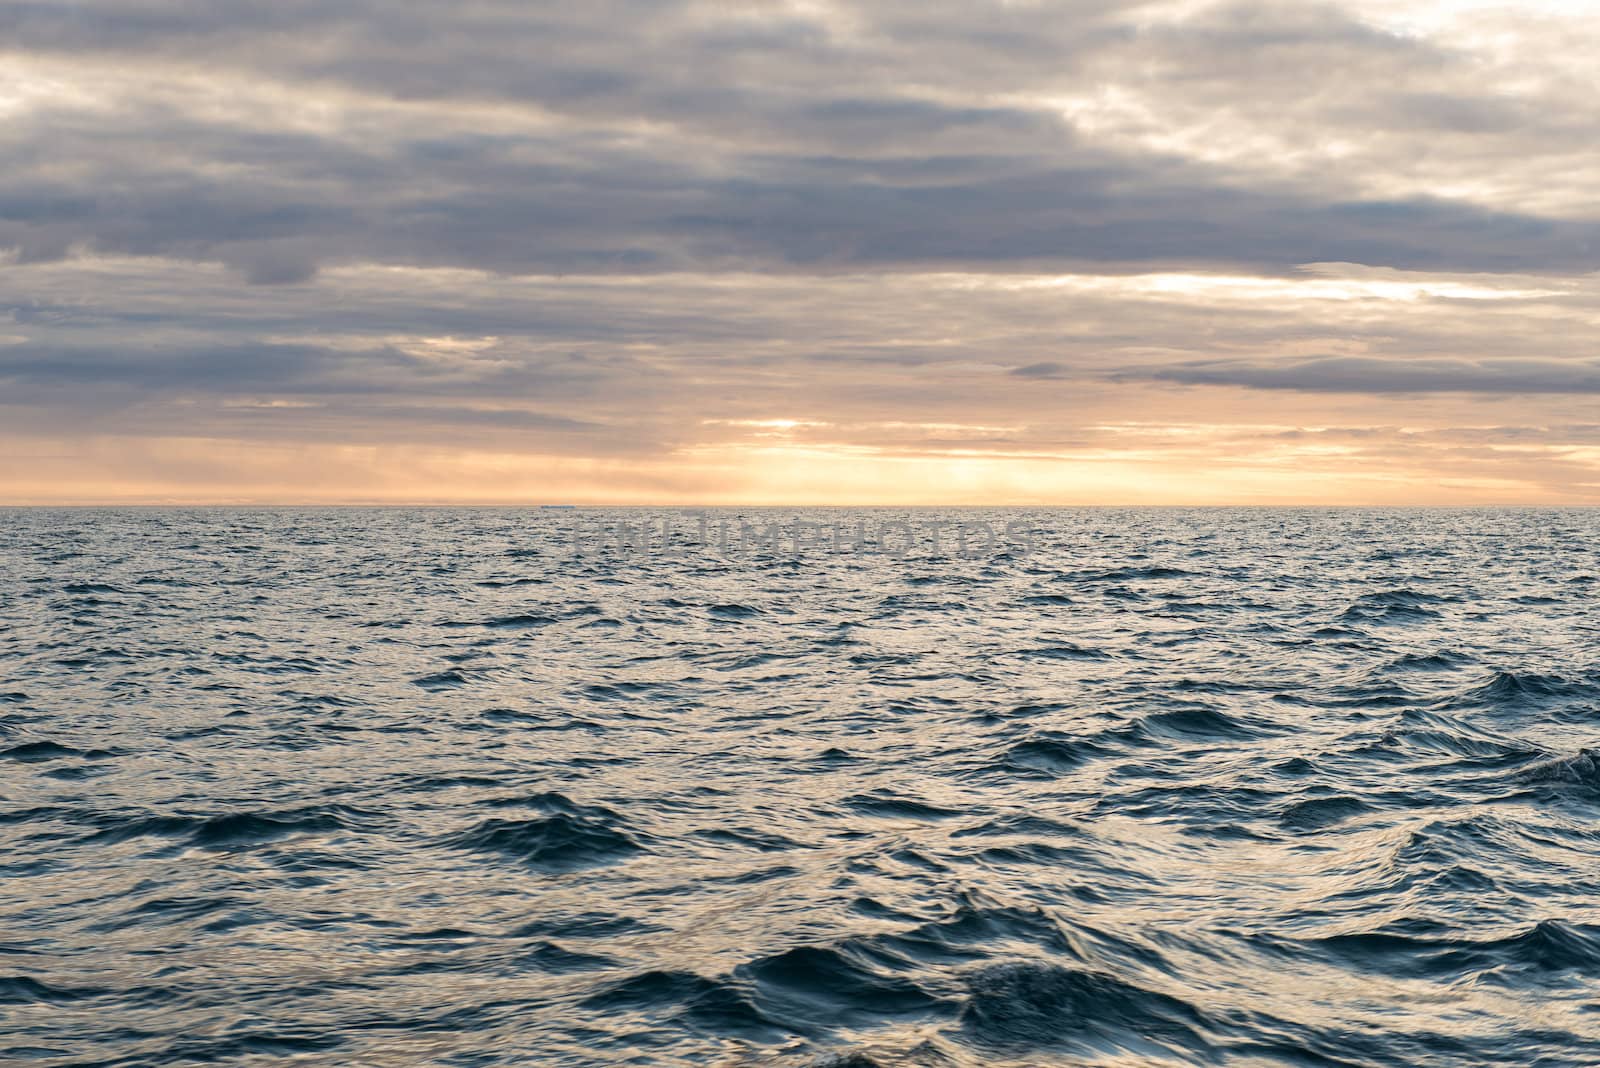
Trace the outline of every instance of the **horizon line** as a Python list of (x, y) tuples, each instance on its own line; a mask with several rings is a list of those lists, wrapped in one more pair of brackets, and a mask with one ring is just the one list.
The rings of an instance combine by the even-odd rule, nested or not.
[(152, 501), (0, 501), (0, 510), (205, 508), (210, 509), (436, 509), (615, 510), (643, 510), (689, 512), (760, 509), (811, 510), (934, 510), (1024, 509), (1039, 510), (1154, 509), (1217, 510), (1262, 509), (1408, 510), (1465, 511), (1492, 509), (1559, 510), (1600, 510), (1600, 502), (1553, 503), (1503, 502), (1397, 504), (1372, 502), (1197, 502), (989, 503), (747, 503), (695, 504), (669, 503), (567, 503), (516, 501), (383, 500), (298, 501), (180, 500)]

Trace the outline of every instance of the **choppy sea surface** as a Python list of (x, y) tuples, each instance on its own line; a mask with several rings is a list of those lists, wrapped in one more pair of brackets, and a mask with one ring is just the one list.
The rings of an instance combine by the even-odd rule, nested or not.
[(1033, 549), (940, 557), (765, 546), (750, 554), (583, 551), (563, 533), (583, 510), (0, 510), (0, 1063), (20, 1065), (779, 1065), (811, 1066), (1486, 1065), (1592, 1066), (1600, 1062), (1600, 752), (1600, 512), (1575, 510), (1061, 510), (949, 513), (954, 519), (1031, 525)]

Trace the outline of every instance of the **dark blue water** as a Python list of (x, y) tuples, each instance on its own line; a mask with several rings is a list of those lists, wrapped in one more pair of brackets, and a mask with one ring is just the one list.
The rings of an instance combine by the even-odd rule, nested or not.
[(1600, 514), (1581, 511), (1096, 510), (962, 514), (1000, 523), (1025, 515), (1039, 533), (1034, 551), (937, 558), (776, 548), (737, 558), (598, 552), (575, 558), (562, 530), (578, 513), (502, 510), (8, 510), (0, 520), (0, 1062), (19, 1065), (297, 1064), (312, 1065), (1596, 1065), (1600, 1059), (1600, 767), (1586, 748), (1600, 746)]

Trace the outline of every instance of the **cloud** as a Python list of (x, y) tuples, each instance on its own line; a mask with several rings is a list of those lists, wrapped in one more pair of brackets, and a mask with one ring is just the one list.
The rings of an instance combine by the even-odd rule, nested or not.
[[(509, 273), (629, 273), (689, 270), (1009, 270), (1157, 264), (1280, 273), (1304, 262), (1339, 261), (1424, 270), (1588, 271), (1600, 268), (1600, 223), (1522, 195), (1528, 159), (1594, 140), (1600, 121), (1565, 98), (1513, 98), (1485, 86), (1474, 63), (1428, 40), (1391, 33), (1338, 6), (1270, 3), (1213, 6), (1177, 17), (1158, 4), (834, 4), (806, 16), (775, 2), (732, 12), (690, 3), (609, 2), (559, 7), (491, 2), (412, 7), (358, 0), (272, 5), (89, 0), (70, 6), (25, 1), (0, 10), (0, 35), (23, 60), (12, 76), (19, 101), (0, 136), (0, 243), (31, 263), (89, 250), (227, 263), (255, 284), (306, 283), (319, 267), (362, 262), (474, 268)], [(1369, 179), (1404, 173), (1419, 137), (1457, 175), (1482, 175), (1482, 190), (1443, 178), (1423, 187)], [(1542, 167), (1541, 185), (1592, 189), (1593, 168), (1577, 159), (1565, 179)], [(1336, 161), (1305, 130), (1344, 145)], [(69, 84), (65, 95), (29, 86)]]
[(1017, 377), (1036, 379), (1046, 379), (1062, 377), (1068, 368), (1061, 363), (1045, 361), (1016, 367), (1011, 369), (1008, 373)]
[[(1600, 305), (1599, 161), (1600, 101), (1591, 91), (1600, 16), (1542, 20), (1507, 8), (1457, 18), (1446, 4), (1404, 16), (1376, 0), (1214, 2), (1047, 0), (789, 0), (393, 3), (386, 0), (75, 0), (0, 4), (0, 407), (16, 434), (89, 426), (116, 442), (184, 434), (214, 441), (482, 450), (486, 473), (522, 454), (649, 464), (723, 448), (710, 470), (734, 471), (736, 449), (773, 449), (753, 427), (794, 426), (783, 446), (1068, 462), (1093, 485), (1095, 463), (1206, 465), (1216, 478), (1267, 439), (1283, 468), (1341, 463), (1397, 470), (1417, 443), (1391, 428), (1576, 427), (1592, 405)], [(1529, 441), (1557, 474), (1518, 481), (1557, 496), (1593, 480), (1584, 447), (1542, 431)], [(1431, 440), (1438, 464), (1490, 486), (1506, 440)], [(1102, 429), (1188, 423), (1188, 434)]]
[(1246, 361), (1201, 361), (1145, 371), (1143, 376), (1153, 380), (1191, 385), (1240, 386), (1253, 389), (1341, 393), (1405, 393), (1600, 394), (1600, 359), (1576, 361), (1515, 358), (1492, 360), (1424, 359), (1384, 359), (1360, 357), (1326, 357), (1315, 359), (1273, 363)]

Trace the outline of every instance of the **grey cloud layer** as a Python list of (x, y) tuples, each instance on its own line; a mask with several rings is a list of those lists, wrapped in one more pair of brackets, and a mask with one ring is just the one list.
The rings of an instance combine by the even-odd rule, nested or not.
[[(1575, 421), (1594, 389), (1593, 324), (1600, 319), (1600, 289), (1590, 283), (1536, 299), (1362, 299), (1342, 292), (1351, 282), (1281, 281), (1265, 294), (1240, 299), (1229, 282), (1190, 277), (1175, 288), (1155, 279), (1025, 279), (1007, 275), (884, 276), (683, 275), (526, 279), (463, 272), (367, 269), (330, 270), (316, 286), (244, 287), (217, 270), (131, 261), (22, 267), (31, 297), (0, 306), (0, 408), (11, 425), (47, 430), (67, 411), (89, 412), (102, 433), (336, 434), (451, 440), (515, 430), (517, 445), (577, 454), (634, 449), (657, 453), (686, 443), (735, 436), (738, 420), (788, 418), (820, 424), (802, 435), (863, 443), (947, 440), (941, 425), (963, 425), (962, 440), (1040, 448), (1084, 439), (1078, 427), (1104, 421), (1195, 418), (1192, 385), (1323, 395), (1362, 394), (1344, 417), (1371, 422), (1371, 397), (1399, 393), (1521, 393), (1545, 399), (1506, 410), (1504, 422)], [(1252, 415), (1274, 423), (1287, 414), (1276, 398)], [(1332, 346), (1361, 347), (1363, 355), (1328, 356)], [(1515, 356), (1536, 337), (1542, 357)], [(1309, 408), (1298, 417), (1326, 423), (1327, 413)], [(1233, 359), (1200, 358), (1220, 348), (1237, 354)], [(1571, 393), (1577, 410), (1550, 407)]]
[[(509, 273), (695, 270), (1024, 269), (1090, 264), (1126, 269), (1153, 264), (1282, 271), (1298, 263), (1338, 261), (1437, 270), (1581, 271), (1600, 268), (1600, 223), (1423, 195), (1363, 196), (1337, 175), (1271, 175), (1272, 160), (1218, 159), (1098, 136), (1051, 101), (1107, 83), (1147, 92), (1162, 77), (1213, 119), (1239, 114), (1270, 125), (1277, 111), (1307, 123), (1308, 98), (1362, 126), (1368, 138), (1475, 135), (1475, 151), (1526, 153), (1533, 106), (1504, 103), (1441, 47), (1380, 32), (1331, 7), (1279, 4), (1219, 7), (1181, 21), (1147, 22), (1155, 5), (890, 3), (823, 5), (805, 17), (782, 5), (747, 5), (735, 16), (719, 5), (659, 3), (401, 5), (360, 0), (282, 4), (29, 1), (0, 8), (0, 42), (61, 72), (81, 69), (100, 98), (45, 101), (0, 131), (0, 241), (26, 262), (59, 258), (75, 248), (227, 262), (258, 283), (303, 282), (321, 265), (362, 262), (465, 266)], [(1542, 123), (1553, 147), (1572, 135)]]

